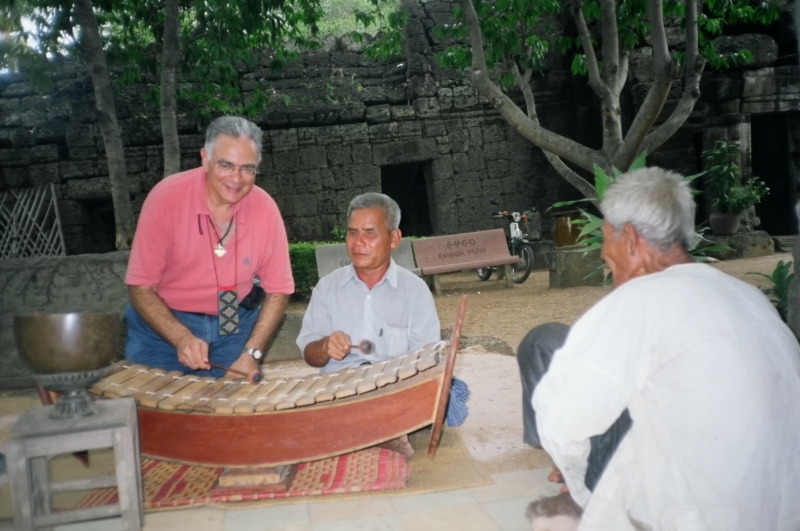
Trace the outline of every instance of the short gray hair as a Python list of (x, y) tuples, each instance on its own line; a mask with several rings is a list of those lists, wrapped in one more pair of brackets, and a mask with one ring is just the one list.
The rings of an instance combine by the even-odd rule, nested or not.
[(695, 233), (694, 226), (696, 206), (690, 185), (680, 174), (657, 167), (650, 167), (632, 171), (617, 178), (607, 190), (600, 206), (606, 222), (612, 225), (617, 233), (624, 227), (625, 223), (630, 223), (649, 243), (664, 251), (678, 242), (687, 249), (691, 248)]
[(204, 147), (209, 157), (212, 156), (216, 140), (219, 135), (225, 135), (234, 138), (246, 137), (255, 143), (259, 163), (261, 159), (262, 143), (262, 130), (255, 124), (244, 118), (235, 116), (222, 116), (211, 122), (206, 131), (205, 145)]
[(374, 208), (379, 208), (383, 210), (385, 219), (388, 227), (390, 231), (398, 229), (400, 224), (401, 216), (400, 208), (396, 201), (384, 194), (372, 192), (361, 194), (352, 199), (349, 205), (347, 213), (347, 220), (350, 221), (352, 213), (355, 210)]

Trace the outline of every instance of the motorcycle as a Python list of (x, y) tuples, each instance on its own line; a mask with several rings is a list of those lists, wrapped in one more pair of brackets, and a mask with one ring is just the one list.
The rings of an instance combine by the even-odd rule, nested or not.
[[(517, 284), (523, 283), (530, 275), (534, 260), (534, 253), (529, 234), (523, 232), (519, 223), (527, 224), (530, 222), (537, 227), (530, 232), (538, 231), (538, 236), (534, 235), (534, 239), (541, 239), (541, 230), (540, 215), (533, 209), (524, 213), (505, 211), (494, 212), (491, 217), (509, 219), (509, 229), (506, 237), (511, 254), (519, 257), (517, 264), (511, 266), (512, 281)], [(477, 268), (476, 272), (479, 279), (486, 282), (497, 269), (496, 267)], [(497, 199), (491, 199), (490, 203), (499, 207)]]

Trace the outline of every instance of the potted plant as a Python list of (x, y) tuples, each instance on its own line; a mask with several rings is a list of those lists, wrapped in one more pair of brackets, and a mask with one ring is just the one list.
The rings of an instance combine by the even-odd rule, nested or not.
[(709, 221), (713, 234), (718, 235), (732, 235), (738, 231), (741, 213), (748, 208), (758, 203), (769, 191), (768, 187), (759, 179), (754, 176), (742, 183), (741, 169), (735, 162), (739, 152), (739, 144), (723, 141), (716, 141), (711, 149), (702, 153), (706, 163), (706, 169), (712, 203), (716, 211), (711, 214)]

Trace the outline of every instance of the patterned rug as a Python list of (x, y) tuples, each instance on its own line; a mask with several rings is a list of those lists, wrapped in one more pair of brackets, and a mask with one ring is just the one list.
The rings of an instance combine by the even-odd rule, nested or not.
[[(262, 492), (253, 488), (241, 489), (214, 489), (217, 480), (224, 469), (196, 467), (143, 458), (142, 465), (145, 510), (198, 506), (229, 502), (241, 502), (329, 494), (362, 492), (405, 488), (411, 469), (402, 456), (389, 450), (378, 448), (371, 448), (329, 459), (299, 464), (290, 486), (286, 491), (276, 491), (267, 487)], [(83, 508), (116, 503), (118, 499), (116, 487), (93, 490), (74, 507)]]

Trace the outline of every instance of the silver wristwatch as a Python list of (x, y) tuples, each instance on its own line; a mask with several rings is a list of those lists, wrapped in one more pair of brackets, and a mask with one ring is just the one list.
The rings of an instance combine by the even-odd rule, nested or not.
[(262, 351), (258, 349), (250, 348), (246, 348), (245, 347), (244, 352), (252, 356), (256, 361), (260, 362), (263, 357), (264, 356)]

